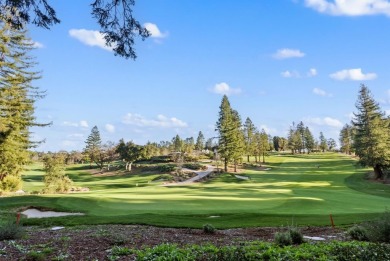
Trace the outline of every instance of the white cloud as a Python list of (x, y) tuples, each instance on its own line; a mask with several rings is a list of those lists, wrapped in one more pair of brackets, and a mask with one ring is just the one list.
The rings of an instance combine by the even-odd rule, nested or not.
[(306, 6), (315, 10), (322, 13), (339, 16), (354, 16), (373, 15), (382, 14), (390, 16), (390, 2), (387, 0), (335, 0), (331, 1), (325, 0), (305, 0)]
[(318, 73), (316, 69), (315, 68), (311, 68), (307, 74), (308, 77), (313, 77), (317, 75)]
[(300, 78), (300, 76), (299, 72), (295, 71), (291, 71), (287, 70), (283, 72), (282, 71), (280, 75), (285, 78)]
[(239, 88), (231, 88), (227, 83), (223, 82), (215, 85), (214, 88), (211, 89), (211, 91), (217, 94), (226, 95), (228, 96), (231, 95), (239, 94), (243, 91)]
[(73, 139), (80, 139), (84, 138), (84, 135), (79, 133), (72, 133), (74, 134), (70, 134), (66, 137)]
[(390, 116), (390, 108), (389, 110), (385, 110), (385, 112), (386, 116)]
[(330, 77), (331, 78), (337, 80), (352, 80), (357, 81), (368, 80), (372, 80), (377, 78), (377, 74), (375, 73), (369, 73), (365, 74), (363, 73), (361, 68), (358, 68), (354, 69), (345, 69), (334, 73), (329, 75)]
[(152, 23), (144, 23), (143, 25), (150, 33), (151, 34), (150, 37), (155, 38), (164, 38), (169, 34), (165, 33), (162, 33), (159, 29), (156, 24)]
[(67, 140), (63, 140), (61, 143), (62, 146), (64, 147), (71, 148), (76, 147), (76, 146), (78, 143), (79, 142)]
[(115, 131), (115, 126), (111, 124), (106, 124), (105, 126), (105, 130), (110, 133), (114, 133)]
[(89, 127), (88, 122), (84, 120), (81, 120), (80, 123), (80, 127), (87, 128)]
[(277, 130), (273, 128), (271, 128), (266, 125), (260, 125), (260, 128), (258, 129), (263, 130), (268, 134), (270, 134), (275, 135), (273, 134), (277, 133)]
[(106, 46), (106, 42), (104, 38), (104, 34), (103, 34), (98, 31), (82, 29), (72, 29), (70, 30), (69, 31), (69, 35), (74, 38), (78, 40), (86, 45), (91, 46), (96, 46), (101, 48), (105, 50), (112, 51), (113, 47)]
[(304, 53), (297, 49), (290, 49), (284, 48), (286, 49), (280, 49), (272, 56), (276, 59), (280, 59), (297, 58), (301, 58), (305, 56), (305, 53)]
[(78, 127), (78, 123), (66, 121), (65, 120), (62, 124), (63, 126), (72, 127)]
[(34, 48), (40, 49), (45, 47), (44, 46), (42, 43), (35, 41), (31, 41), (33, 49)]
[(314, 88), (313, 91), (313, 93), (320, 96), (330, 97), (333, 95), (329, 93), (328, 93), (325, 91), (319, 88)]
[(311, 118), (306, 118), (305, 117), (304, 122), (313, 124), (317, 125), (326, 126), (340, 128), (344, 125), (338, 120), (330, 117), (318, 118), (320, 117), (313, 117)]
[(122, 121), (124, 124), (133, 125), (140, 127), (151, 127), (172, 128), (184, 128), (189, 127), (187, 123), (174, 117), (169, 118), (163, 115), (159, 115), (158, 114), (157, 119), (148, 119), (142, 116), (143, 115), (129, 113), (124, 116), (124, 117)]

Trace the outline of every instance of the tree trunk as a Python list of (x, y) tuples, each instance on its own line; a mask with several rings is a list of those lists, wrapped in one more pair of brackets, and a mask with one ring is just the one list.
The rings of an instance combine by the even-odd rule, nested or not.
[(374, 171), (376, 180), (377, 179), (383, 179), (383, 172), (380, 165), (378, 165), (378, 164), (374, 166)]
[(265, 153), (263, 151), (263, 163), (265, 163)]
[(129, 162), (128, 169), (131, 173), (132, 167), (132, 162)]
[(251, 156), (247, 155), (247, 160), (248, 164), (250, 161), (250, 157)]
[(235, 159), (234, 164), (234, 172), (237, 172), (237, 162)]
[(255, 155), (255, 161), (257, 164), (258, 160), (257, 155)]
[(229, 171), (227, 169), (228, 161), (226, 157), (224, 160), (224, 168), (225, 172)]

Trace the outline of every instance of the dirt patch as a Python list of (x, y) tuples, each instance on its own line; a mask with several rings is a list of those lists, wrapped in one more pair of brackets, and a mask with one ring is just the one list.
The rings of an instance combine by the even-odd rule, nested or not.
[[(279, 231), (284, 231), (280, 228), (251, 228), (219, 230), (214, 235), (204, 234), (202, 230), (196, 229), (160, 228), (156, 227), (135, 225), (101, 225), (97, 226), (87, 226), (67, 228), (59, 230), (53, 231), (49, 228), (27, 227), (27, 234), (22, 240), (6, 241), (0, 241), (0, 260), (23, 260), (27, 252), (32, 251), (44, 251), (48, 249), (47, 260), (52, 260), (61, 256), (66, 256), (66, 260), (106, 260), (110, 249), (116, 246), (124, 246), (129, 248), (138, 249), (148, 246), (153, 246), (165, 243), (173, 243), (183, 246), (190, 244), (196, 244), (200, 245), (210, 243), (219, 246), (238, 245), (242, 242), (260, 240), (269, 242), (273, 240), (274, 234)], [(343, 231), (326, 227), (303, 227), (301, 230), (305, 236), (314, 237), (321, 237), (328, 241), (333, 240), (345, 240)]]

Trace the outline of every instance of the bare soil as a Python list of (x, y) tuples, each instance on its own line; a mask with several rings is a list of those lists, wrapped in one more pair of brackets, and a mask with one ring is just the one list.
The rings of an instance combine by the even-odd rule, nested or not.
[[(281, 228), (244, 228), (223, 230), (219, 230), (214, 234), (205, 234), (202, 230), (198, 229), (162, 228), (158, 227), (135, 225), (100, 225), (96, 226), (82, 226), (65, 228), (61, 230), (53, 231), (49, 228), (31, 227), (26, 227), (26, 234), (23, 239), (10, 241), (0, 241), (0, 260), (27, 260), (32, 251), (45, 253), (45, 260), (107, 260), (111, 249), (115, 246), (121, 246), (136, 249), (158, 245), (164, 243), (174, 243), (180, 246), (185, 246), (189, 244), (196, 244), (200, 245), (204, 244), (211, 243), (217, 246), (238, 245), (242, 242), (253, 241), (272, 241), (276, 232), (284, 230)], [(305, 236), (318, 237), (322, 237), (328, 241), (335, 240), (345, 240), (344, 232), (338, 229), (334, 229), (327, 227), (302, 227), (301, 230)], [(130, 260), (128, 256), (121, 260)]]

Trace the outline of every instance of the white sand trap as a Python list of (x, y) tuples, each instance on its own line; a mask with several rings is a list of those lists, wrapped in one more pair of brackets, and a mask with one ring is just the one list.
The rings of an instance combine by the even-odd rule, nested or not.
[(63, 212), (45, 211), (41, 211), (37, 209), (28, 209), (20, 213), (27, 216), (27, 218), (45, 218), (52, 217), (71, 216), (77, 216), (86, 215), (83, 213), (71, 213)]
[(235, 175), (236, 178), (245, 180), (249, 180), (249, 177), (237, 175)]
[(220, 218), (220, 216), (209, 216), (209, 218)]

